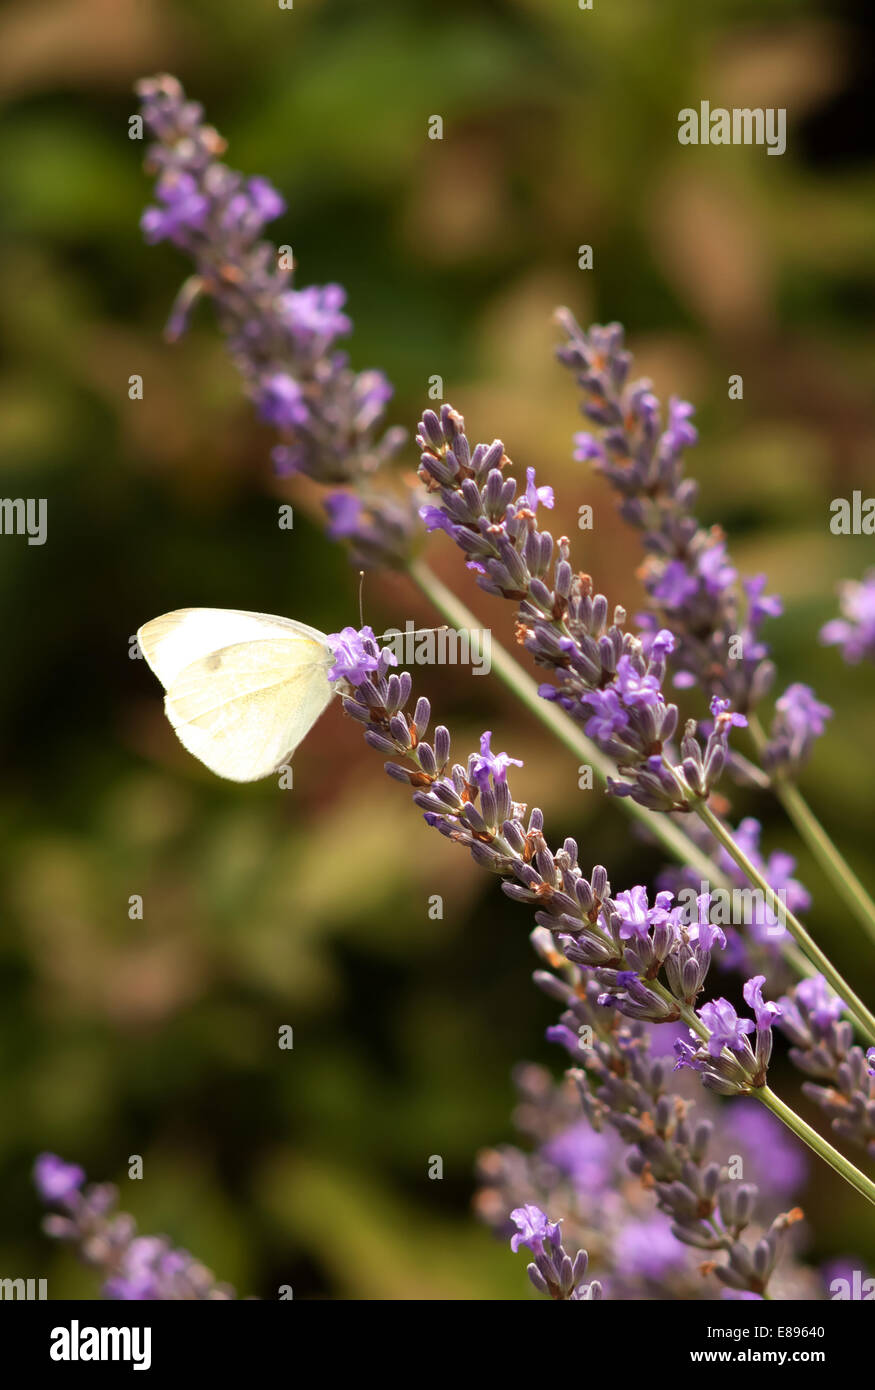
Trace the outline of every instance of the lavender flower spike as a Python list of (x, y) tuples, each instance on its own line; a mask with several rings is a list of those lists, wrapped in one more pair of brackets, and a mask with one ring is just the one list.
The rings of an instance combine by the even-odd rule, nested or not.
[(875, 661), (875, 568), (866, 573), (862, 581), (846, 581), (839, 588), (842, 617), (831, 620), (820, 630), (820, 641), (826, 645), (837, 645), (841, 647), (844, 660), (850, 664), (856, 664), (863, 660)]
[(353, 328), (344, 308), (345, 292), (338, 284), (295, 288), (291, 256), (261, 238), (265, 224), (286, 212), (283, 198), (261, 177), (247, 178), (219, 161), (226, 144), (172, 76), (160, 76), (137, 84), (144, 122), (154, 141), (147, 150), (146, 167), (156, 175), (156, 203), (145, 211), (141, 224), (148, 243), (168, 239), (193, 262), (194, 272), (181, 289), (168, 324), (168, 337), (177, 338), (185, 331), (192, 308), (200, 296), (211, 298), (246, 390), (261, 419), (280, 435), (272, 456), (278, 475), (305, 474), (321, 483), (353, 483), (362, 489), (358, 504), (333, 502), (332, 534), (349, 540), (357, 562), (397, 564), (407, 555), (415, 525), (413, 495), (395, 499), (384, 492), (366, 492), (362, 483), (397, 452), (407, 437), (404, 429), (384, 428), (385, 407), (394, 392), (383, 372), (372, 370), (354, 373), (337, 342)]
[(672, 763), (669, 746), (677, 728), (678, 711), (661, 693), (667, 658), (675, 643), (670, 631), (660, 629), (646, 645), (623, 629), (625, 614), (617, 607), (610, 622), (607, 598), (594, 592), (590, 577), (572, 571), (569, 542), (538, 528), (537, 509), (553, 501), (548, 489), (536, 487), (533, 474), (523, 490), (505, 471), (511, 465), (500, 440), (472, 448), (464, 431), (464, 419), (448, 404), (437, 413), (425, 411), (416, 437), (422, 453), (419, 474), (434, 499), (420, 511), (429, 530), (443, 529), (466, 556), (481, 589), (518, 602), (517, 639), (558, 681), (540, 686), (539, 695), (560, 704), (617, 764), (623, 780), (608, 779), (608, 791), (658, 811), (687, 811), (708, 795), (726, 763), (729, 729), (744, 718), (721, 707), (704, 751), (691, 721), (685, 728), (679, 765)]
[(763, 765), (774, 773), (796, 773), (806, 762), (817, 738), (823, 734), (828, 719), (832, 717), (832, 708), (817, 700), (811, 687), (800, 683), (791, 684), (776, 703), (776, 714), (772, 726), (768, 743), (763, 751)]
[(844, 1002), (832, 993), (821, 975), (798, 983), (780, 1002), (782, 1013), (778, 1025), (791, 1041), (790, 1059), (810, 1079), (803, 1083), (803, 1091), (829, 1118), (834, 1132), (865, 1149), (875, 1159), (875, 1047), (864, 1055), (862, 1048), (854, 1044), (852, 1024), (842, 1020)]
[[(625, 350), (623, 327), (618, 323), (582, 330), (568, 309), (560, 309), (555, 316), (567, 339), (557, 350), (558, 360), (573, 372), (583, 397), (581, 410), (596, 431), (575, 436), (575, 458), (593, 463), (619, 493), (621, 516), (641, 532), (647, 557), (643, 575), (650, 611), (641, 621), (653, 632), (669, 626), (679, 639), (671, 660), (677, 687), (701, 685), (707, 694), (726, 698), (741, 714), (750, 711), (768, 690), (775, 673), (759, 631), (763, 619), (781, 614), (781, 600), (763, 595), (765, 576), (757, 576), (744, 583), (746, 604), (742, 603), (736, 570), (727, 555), (725, 539), (719, 528), (704, 529), (696, 518), (697, 483), (684, 475), (684, 451), (697, 443), (692, 404), (671, 398), (666, 421), (648, 380), (628, 381), (633, 357)], [(729, 656), (731, 637), (740, 637), (736, 655)]]
[[(727, 1095), (750, 1091), (764, 1086), (772, 1048), (772, 1024), (784, 1012), (777, 1004), (764, 1002), (762, 995), (765, 976), (755, 976), (746, 983), (743, 990), (745, 1000), (754, 1011), (755, 1020), (739, 1018), (730, 1002), (722, 998), (704, 1004), (698, 1011), (698, 1017), (708, 1031), (705, 1040), (691, 1029), (692, 1044), (679, 1040), (675, 1043), (676, 1068), (689, 1067), (701, 1073), (703, 1084), (709, 1089)], [(748, 1040), (748, 1034), (755, 1034), (754, 1046)]]
[(134, 1218), (115, 1210), (118, 1192), (111, 1184), (85, 1186), (85, 1170), (47, 1152), (36, 1158), (33, 1181), (43, 1202), (57, 1210), (44, 1219), (44, 1229), (49, 1235), (73, 1246), (84, 1263), (102, 1272), (102, 1296), (111, 1300), (136, 1301), (230, 1300), (237, 1297), (230, 1285), (216, 1283), (213, 1274), (184, 1250), (175, 1248), (165, 1236), (137, 1236)]
[[(558, 1028), (549, 1031), (598, 1082), (597, 1098), (582, 1086), (586, 1113), (595, 1125), (608, 1117), (626, 1142), (639, 1144), (641, 1166), (632, 1171), (657, 1175), (661, 1209), (672, 1216), (677, 1239), (702, 1249), (728, 1252), (728, 1263), (715, 1270), (726, 1286), (759, 1294), (765, 1289), (779, 1252), (781, 1235), (799, 1214), (780, 1215), (752, 1250), (738, 1238), (752, 1218), (756, 1191), (730, 1180), (724, 1183), (717, 1163), (700, 1168), (711, 1130), (680, 1123), (680, 1097), (663, 1095), (667, 1067), (644, 1060), (641, 1021), (676, 1021), (701, 990), (714, 945), (726, 945), (722, 932), (709, 924), (703, 894), (697, 923), (686, 923), (669, 893), (659, 895), (651, 908), (642, 886), (611, 899), (607, 871), (597, 865), (586, 879), (577, 863), (578, 845), (570, 837), (554, 852), (545, 841), (542, 813), (513, 801), (508, 783), (508, 754), (492, 754), (490, 735), (482, 736), (480, 754), (471, 754), (466, 765), (452, 764), (450, 734), (440, 725), (426, 741), (431, 714), (430, 702), (420, 697), (411, 714), (412, 682), (408, 673), (390, 674), (388, 656), (365, 631), (358, 635), (363, 649), (378, 663), (357, 686), (348, 683), (343, 698), (344, 711), (363, 725), (366, 742), (388, 758), (385, 773), (410, 787), (428, 825), (469, 852), (477, 864), (500, 876), (506, 895), (535, 907), (535, 919), (548, 944), (539, 949), (550, 967), (573, 975), (574, 984), (548, 970), (536, 972), (536, 983), (566, 1007)], [(748, 1072), (764, 1065), (773, 1007), (762, 1003), (760, 976), (750, 982), (749, 999), (757, 1017), (737, 1033), (753, 1061), (737, 1065), (734, 1090), (750, 1090), (754, 1082)], [(539, 1206), (521, 1213), (519, 1244), (540, 1240), (551, 1269), (536, 1267), (549, 1292), (557, 1273), (548, 1220)], [(597, 1041), (584, 1055), (579, 1050), (579, 1031), (584, 1025)], [(706, 1050), (703, 1061), (716, 1069), (735, 1053), (711, 1059)], [(743, 1034), (757, 1029), (757, 1053), (752, 1052)], [(657, 979), (663, 967), (669, 990)], [(677, 1125), (677, 1144), (667, 1143)], [(587, 980), (580, 967), (593, 971)]]
[(535, 1205), (527, 1205), (510, 1212), (511, 1219), (518, 1228), (518, 1233), (511, 1237), (511, 1248), (515, 1253), (524, 1245), (533, 1253), (535, 1259), (526, 1267), (530, 1280), (537, 1290), (557, 1301), (593, 1301), (603, 1299), (602, 1285), (595, 1281), (588, 1285), (583, 1282), (588, 1262), (587, 1251), (579, 1250), (573, 1260), (562, 1247), (559, 1223), (550, 1223), (545, 1213)]
[[(655, 1194), (659, 1210), (670, 1218), (672, 1235), (684, 1245), (726, 1256), (726, 1263), (709, 1263), (701, 1272), (714, 1274), (726, 1287), (758, 1296), (764, 1294), (774, 1271), (788, 1229), (803, 1216), (798, 1207), (777, 1216), (761, 1237), (751, 1245), (741, 1238), (757, 1213), (758, 1189), (751, 1184), (738, 1182), (708, 1154), (715, 1128), (712, 1120), (697, 1117), (693, 1104), (668, 1087), (668, 1059), (652, 1054), (653, 1038), (645, 1023), (628, 1023), (607, 1013), (597, 999), (598, 985), (563, 981), (550, 971), (536, 973), (535, 980), (552, 997), (561, 997), (566, 1005), (561, 1026), (564, 1041), (580, 1069), (568, 1073), (578, 1084), (586, 1116), (598, 1132), (609, 1124), (632, 1149), (627, 1166)], [(584, 1028), (593, 1042), (584, 1048), (579, 1041)]]

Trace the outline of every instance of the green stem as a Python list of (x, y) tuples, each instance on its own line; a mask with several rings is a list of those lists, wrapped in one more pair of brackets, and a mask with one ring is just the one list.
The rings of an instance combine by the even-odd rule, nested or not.
[[(498, 643), (492, 642), (492, 664), (498, 675), (522, 702), (575, 755), (592, 766), (603, 784), (614, 771), (613, 765), (557, 705), (540, 699), (536, 683)], [(720, 822), (703, 804), (698, 810), (701, 819), (747, 875), (763, 892), (768, 904), (795, 937), (815, 968), (821, 971), (848, 1004), (861, 1026), (875, 1040), (875, 1021), (794, 916), (787, 911)], [(751, 1092), (793, 1132), (869, 1201), (875, 1204), (875, 1185), (783, 1102), (767, 1086)], [(730, 886), (727, 879), (695, 843), (666, 818), (624, 798), (625, 808), (652, 832), (679, 861), (694, 867), (715, 885)], [(420, 561), (413, 561), (408, 569), (413, 581), (450, 623), (461, 631), (479, 628), (478, 618)], [(692, 1009), (681, 1005), (682, 1017), (702, 1037), (708, 1033)]]
[[(537, 684), (497, 641), (492, 642), (492, 664), (499, 677), (520, 699), (539, 721), (554, 733), (561, 743), (580, 759), (591, 765), (603, 785), (616, 770), (614, 766), (586, 736), (577, 724), (556, 704), (543, 700), (538, 694)], [(681, 863), (697, 870), (702, 877), (715, 887), (731, 889), (730, 880), (706, 853), (675, 823), (664, 814), (651, 812), (629, 798), (619, 800), (623, 809), (637, 820)], [(409, 567), (410, 577), (439, 612), (458, 630), (479, 629), (479, 620), (433, 573), (423, 561), (412, 561)], [(793, 970), (801, 976), (816, 974), (816, 969), (789, 938), (782, 941), (782, 952)]]
[(790, 1130), (872, 1204), (875, 1205), (875, 1183), (853, 1165), (777, 1096), (767, 1085), (751, 1093), (773, 1112)]
[[(796, 785), (782, 776), (772, 778), (770, 785), (800, 836), (804, 840), (838, 894), (865, 928), (871, 939), (875, 942), (875, 903), (809, 806)], [(766, 741), (765, 735), (757, 720), (751, 718), (751, 732), (760, 748)]]
[[(875, 1183), (859, 1170), (783, 1101), (767, 1086), (752, 1089), (750, 1094), (766, 1106), (799, 1138), (853, 1187), (875, 1206)], [(648, 981), (648, 986), (668, 1003), (674, 1003), (678, 1008), (685, 1023), (706, 1042), (710, 1033), (692, 1008), (678, 1000), (658, 981)]]
[(835, 991), (844, 1001), (848, 1010), (870, 1042), (875, 1042), (875, 1017), (851, 988), (792, 912), (782, 903), (768, 883), (744, 853), (729, 831), (702, 801), (695, 808), (700, 818), (743, 871), (750, 882), (762, 891), (765, 902), (781, 924), (785, 926), (809, 960), (827, 980)]
[[(492, 641), (492, 666), (499, 677), (534, 715), (582, 762), (589, 764), (602, 784), (617, 771), (615, 766), (587, 737), (575, 722), (557, 704), (541, 699), (537, 684), (500, 644)], [(729, 887), (729, 881), (700, 847), (663, 814), (652, 812), (628, 798), (623, 798), (624, 809), (643, 825), (676, 859), (694, 869), (716, 886)], [(482, 625), (475, 615), (443, 584), (422, 561), (412, 561), (409, 567), (409, 576), (455, 629), (477, 631)]]

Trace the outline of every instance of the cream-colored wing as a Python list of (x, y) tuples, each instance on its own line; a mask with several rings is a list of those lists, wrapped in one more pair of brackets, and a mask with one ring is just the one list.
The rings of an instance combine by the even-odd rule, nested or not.
[(168, 614), (145, 625), (137, 636), (145, 657), (166, 688), (165, 711), (184, 746), (219, 776), (240, 782), (257, 780), (271, 774), (288, 759), (332, 698), (333, 689), (326, 675), (333, 659), (322, 632), (287, 619), (235, 611), (197, 609)]
[(254, 781), (269, 775), (286, 762), (329, 703), (333, 691), (326, 674), (332, 659), (324, 646), (304, 637), (291, 639), (247, 642), (216, 651), (187, 666), (173, 682), (165, 699), (165, 711), (183, 745), (217, 775), (239, 782)]
[(147, 662), (166, 690), (184, 668), (201, 657), (235, 644), (272, 638), (288, 639), (295, 635), (308, 637), (324, 645), (325, 636), (316, 629), (283, 617), (252, 612), (211, 608), (186, 608), (165, 614), (143, 625), (137, 633), (139, 646)]

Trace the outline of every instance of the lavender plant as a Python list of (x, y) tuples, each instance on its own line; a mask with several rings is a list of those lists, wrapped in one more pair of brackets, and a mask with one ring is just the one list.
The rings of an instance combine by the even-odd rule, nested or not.
[[(476, 1213), (502, 1239), (514, 1228), (507, 1214), (516, 1206), (534, 1206), (558, 1215), (567, 1238), (589, 1251), (591, 1265), (610, 1299), (709, 1299), (759, 1296), (711, 1277), (726, 1261), (703, 1256), (701, 1247), (683, 1237), (698, 1238), (694, 1225), (683, 1224), (675, 1234), (671, 1212), (655, 1209), (652, 1170), (641, 1166), (641, 1150), (634, 1137), (630, 1148), (619, 1131), (631, 1122), (628, 1114), (611, 1115), (604, 1091), (580, 1071), (570, 1071), (559, 1085), (544, 1068), (526, 1064), (514, 1073), (519, 1102), (513, 1120), (530, 1147), (506, 1145), (479, 1154)], [(758, 1191), (745, 1232), (748, 1246), (762, 1238), (768, 1230), (770, 1205), (791, 1203), (805, 1178), (806, 1164), (796, 1145), (775, 1120), (754, 1103), (740, 1100), (727, 1107), (712, 1102), (704, 1092), (694, 1100), (681, 1072), (670, 1080), (677, 1117), (707, 1140), (706, 1154), (728, 1157), (720, 1166), (726, 1189), (733, 1173), (737, 1189), (746, 1176), (746, 1202)], [(798, 1208), (788, 1208), (787, 1234), (781, 1233), (781, 1257), (768, 1279), (768, 1293), (775, 1299), (822, 1297), (822, 1279), (798, 1258), (804, 1226)], [(639, 1023), (635, 1032), (647, 1041), (654, 1063), (659, 1057), (659, 1041), (666, 1030)], [(668, 1142), (660, 1147), (660, 1159), (678, 1144), (678, 1125)], [(592, 1115), (592, 1122), (581, 1113), (581, 1093)], [(652, 1107), (642, 1112), (642, 1129), (647, 1127)], [(666, 1076), (671, 1058), (661, 1058)], [(644, 1142), (656, 1145), (655, 1131)], [(739, 1250), (736, 1265), (745, 1259)]]
[[(161, 76), (138, 83), (145, 126), (155, 138), (147, 151), (146, 168), (157, 175), (158, 204), (145, 211), (142, 228), (148, 241), (167, 238), (194, 262), (198, 272), (184, 284), (168, 321), (167, 336), (173, 341), (185, 328), (196, 299), (211, 296), (249, 397), (280, 434), (273, 461), (282, 474), (300, 473), (326, 484), (342, 481), (349, 486), (324, 495), (329, 537), (344, 544), (356, 565), (406, 565), (411, 577), (456, 627), (471, 626), (472, 616), (415, 556), (418, 505), (424, 500), (418, 491), (394, 486), (385, 464), (402, 444), (406, 432), (388, 429), (379, 448), (356, 427), (355, 419), (339, 407), (335, 385), (339, 374), (347, 384), (346, 399), (356, 395), (345, 359), (334, 352), (331, 334), (310, 338), (311, 355), (302, 354), (298, 335), (288, 332), (291, 261), (287, 247), (274, 247), (258, 237), (265, 222), (283, 211), (282, 198), (258, 179), (254, 195), (249, 180), (218, 162), (226, 142), (204, 121), (201, 106), (188, 100), (175, 77)], [(625, 806), (678, 859), (717, 873), (691, 840), (665, 818), (655, 818), (631, 799)], [(558, 707), (541, 715), (557, 735), (606, 782), (614, 766)], [(494, 662), (495, 671), (519, 694), (530, 694), (528, 676), (499, 647)], [(264, 354), (247, 350), (248, 343), (272, 344), (276, 352), (263, 372)], [(254, 198), (257, 204), (241, 222), (227, 211), (232, 198), (237, 209)], [(294, 421), (276, 408), (276, 394), (296, 401)], [(345, 314), (333, 322), (334, 337), (352, 327)], [(385, 376), (378, 372), (383, 406), (392, 392)], [(332, 285), (331, 298), (339, 312), (341, 290)], [(188, 196), (174, 199), (180, 180)], [(318, 298), (321, 290), (302, 291)]]
[(840, 605), (842, 617), (830, 621), (820, 631), (820, 641), (827, 645), (837, 645), (841, 647), (844, 660), (850, 664), (857, 664), (863, 660), (875, 661), (875, 570), (869, 570), (862, 581), (846, 581), (840, 587)]
[(588, 1262), (586, 1250), (579, 1250), (573, 1259), (562, 1246), (559, 1223), (552, 1223), (541, 1209), (531, 1204), (511, 1211), (511, 1218), (519, 1230), (511, 1239), (511, 1248), (515, 1253), (524, 1245), (535, 1257), (526, 1270), (535, 1289), (557, 1301), (587, 1301), (600, 1300), (603, 1295), (602, 1287), (596, 1280), (587, 1285), (583, 1282)]
[(694, 812), (754, 886), (763, 893), (767, 907), (786, 926), (808, 960), (846, 1000), (848, 1008), (870, 1041), (875, 1039), (875, 1016), (851, 989), (796, 916), (777, 895), (707, 802), (727, 763), (729, 729), (747, 724), (747, 717), (731, 709), (728, 699), (712, 694), (710, 731), (703, 748), (694, 720), (687, 720), (678, 754), (673, 755), (671, 740), (678, 722), (677, 707), (666, 702), (662, 689), (668, 656), (674, 649), (673, 633), (659, 629), (647, 642), (622, 631), (626, 613), (615, 608), (611, 627), (607, 626), (609, 607), (605, 596), (594, 594), (590, 576), (573, 572), (567, 538), (555, 543), (549, 532), (538, 529), (537, 506), (542, 501), (531, 477), (524, 492), (504, 471), (511, 465), (500, 440), (470, 448), (461, 415), (445, 404), (439, 415), (426, 411), (416, 438), (421, 450), (420, 474), (440, 503), (420, 509), (426, 527), (446, 532), (467, 558), (481, 588), (517, 603), (517, 640), (557, 677), (556, 683), (540, 685), (538, 695), (559, 704), (618, 765), (625, 780), (607, 779), (609, 793), (626, 796), (660, 813)]
[(787, 996), (781, 998), (779, 1026), (791, 1041), (790, 1058), (805, 1074), (814, 1079), (803, 1084), (803, 1092), (819, 1106), (830, 1120), (833, 1130), (842, 1137), (866, 1149), (870, 1157), (875, 1158), (875, 1047), (866, 1053), (853, 1043), (853, 1029), (841, 1017), (843, 1002), (830, 993), (822, 976), (800, 982)]
[(102, 1297), (110, 1300), (139, 1301), (235, 1300), (236, 1293), (229, 1285), (216, 1283), (213, 1273), (184, 1250), (175, 1248), (166, 1237), (139, 1235), (133, 1216), (117, 1211), (118, 1191), (112, 1184), (85, 1184), (85, 1170), (47, 1152), (38, 1157), (34, 1166), (34, 1182), (41, 1200), (53, 1210), (45, 1219), (42, 1227), (49, 1236), (71, 1246), (86, 1265), (100, 1272)]
[[(787, 855), (762, 856), (754, 820), (730, 830), (712, 795), (725, 771), (773, 790), (863, 922), (875, 929), (875, 908), (792, 784), (831, 714), (807, 686), (791, 685), (778, 700), (768, 740), (754, 713), (775, 678), (761, 626), (782, 611), (760, 575), (739, 583), (722, 531), (702, 527), (695, 514), (696, 485), (683, 474), (683, 452), (697, 441), (689, 403), (671, 400), (665, 425), (649, 382), (627, 383), (630, 365), (618, 324), (583, 332), (564, 310), (561, 360), (575, 372), (594, 433), (577, 438), (578, 456), (594, 461), (621, 494), (621, 512), (643, 537), (648, 608), (635, 631), (573, 562), (569, 541), (542, 528), (538, 513), (552, 509), (554, 492), (529, 470), (518, 485), (502, 442), (470, 445), (461, 416), (450, 406), (424, 413), (419, 429), (421, 496), (392, 483), (386, 468), (404, 437), (382, 423), (391, 389), (381, 372), (354, 373), (335, 342), (351, 328), (338, 285), (294, 289), (288, 248), (273, 249), (260, 233), (285, 205), (266, 181), (238, 175), (219, 161), (225, 145), (171, 77), (140, 83), (157, 198), (142, 220), (146, 240), (170, 239), (195, 265), (170, 317), (169, 335), (179, 335), (197, 298), (212, 297), (248, 394), (261, 419), (278, 431), (275, 468), (348, 489), (326, 496), (330, 535), (347, 543), (356, 561), (403, 566), (444, 613), (465, 625), (466, 611), (415, 557), (417, 506), (427, 531), (442, 530), (461, 551), (481, 590), (515, 604), (517, 641), (551, 677), (538, 690), (505, 652), (495, 662), (504, 679), (566, 744), (591, 762), (617, 804), (646, 824), (681, 863), (651, 899), (643, 884), (613, 894), (603, 866), (584, 874), (574, 838), (550, 849), (541, 812), (512, 800), (507, 773), (519, 760), (493, 750), (490, 732), (464, 763), (452, 763), (450, 733), (441, 725), (427, 738), (432, 709), (368, 628), (346, 628), (332, 644), (344, 708), (432, 827), (500, 879), (504, 894), (533, 910), (538, 986), (562, 1008), (549, 1037), (570, 1052), (581, 1125), (600, 1138), (610, 1131), (624, 1147), (624, 1187), (683, 1264), (692, 1249), (709, 1256), (698, 1272), (736, 1296), (766, 1297), (793, 1287), (791, 1231), (799, 1225), (798, 1208), (767, 1216), (755, 1185), (739, 1183), (713, 1153), (716, 1095), (763, 1107), (873, 1204), (875, 1184), (773, 1092), (768, 1077), (775, 1024), (791, 1038), (791, 1059), (811, 1078), (804, 1087), (840, 1136), (872, 1150), (875, 1053), (854, 1042), (853, 1028), (875, 1043), (875, 1019), (796, 916), (811, 903)], [(108, 1297), (233, 1297), (181, 1252), (138, 1236), (105, 1189), (84, 1189), (82, 1171), (43, 1155), (36, 1178), (43, 1195), (61, 1208), (49, 1228), (106, 1273)], [(602, 1284), (584, 1282), (592, 1236), (606, 1246), (598, 1227), (563, 1247), (554, 1192), (507, 1184), (492, 1223), (533, 1255), (528, 1274), (537, 1290), (559, 1301), (597, 1300)], [(693, 916), (679, 901), (695, 869), (711, 887), (748, 882), (763, 892), (764, 912), (744, 937), (713, 922), (709, 890), (699, 893)], [(825, 628), (821, 640), (841, 643), (849, 660), (870, 654), (869, 578), (843, 597), (845, 618)], [(744, 968), (746, 1016), (709, 986), (714, 956)], [(670, 676), (677, 690), (701, 690), (708, 715), (684, 721), (665, 691)], [(729, 744), (732, 730), (750, 728), (762, 758), (760, 769)], [(687, 1090), (692, 1079), (703, 1088), (696, 1112)], [(673, 1044), (672, 1071), (658, 1039)]]
[[(426, 824), (469, 851), (475, 863), (499, 876), (507, 896), (536, 908), (535, 922), (550, 933), (562, 960), (573, 968), (592, 972), (599, 1004), (637, 1022), (688, 1024), (690, 1041), (676, 1040), (676, 1068), (688, 1067), (699, 1073), (706, 1088), (725, 1095), (749, 1094), (757, 1098), (871, 1202), (875, 1202), (875, 1185), (803, 1121), (767, 1085), (773, 1025), (781, 1010), (763, 997), (764, 976), (754, 976), (745, 983), (744, 996), (754, 1018), (739, 1018), (730, 1002), (722, 998), (694, 1007), (706, 981), (714, 946), (725, 946), (725, 934), (708, 921), (706, 900), (699, 900), (699, 919), (691, 924), (664, 891), (651, 908), (643, 885), (612, 898), (606, 870), (598, 865), (587, 880), (579, 867), (577, 842), (568, 837), (559, 850), (551, 851), (544, 836), (542, 812), (512, 801), (507, 778), (508, 768), (519, 761), (492, 749), (489, 731), (482, 736), (479, 753), (470, 754), (466, 764), (450, 764), (451, 744), (448, 729), (438, 725), (430, 742), (423, 739), (432, 716), (428, 699), (418, 698), (411, 714), (412, 680), (408, 672), (392, 673), (393, 654), (379, 647), (370, 629), (350, 633), (331, 673), (345, 684), (344, 711), (364, 726), (365, 742), (387, 758), (385, 773), (413, 788), (413, 802), (423, 811)], [(560, 985), (557, 997), (569, 1003), (567, 991)]]
[(178, 294), (166, 328), (171, 341), (184, 332), (197, 299), (210, 297), (246, 391), (260, 418), (278, 432), (272, 458), (278, 475), (302, 474), (322, 483), (354, 482), (358, 491), (335, 494), (328, 502), (332, 536), (354, 536), (356, 561), (363, 563), (388, 562), (406, 553), (415, 518), (410, 502), (370, 490), (367, 479), (397, 453), (407, 437), (405, 429), (384, 427), (385, 410), (394, 390), (381, 370), (354, 372), (337, 344), (353, 327), (344, 310), (346, 292), (338, 285), (295, 287), (292, 248), (271, 246), (261, 235), (266, 224), (285, 213), (285, 201), (264, 178), (247, 178), (220, 162), (226, 141), (203, 120), (202, 106), (189, 100), (175, 77), (161, 76), (138, 83), (143, 120), (152, 137), (145, 165), (156, 177), (156, 203), (145, 210), (141, 225), (147, 242), (170, 241), (193, 262), (194, 272)]
[[(621, 495), (620, 515), (640, 531), (645, 552), (644, 581), (649, 609), (640, 618), (646, 647), (663, 624), (678, 637), (672, 660), (675, 685), (729, 698), (733, 707), (748, 715), (768, 779), (791, 819), (854, 914), (875, 941), (875, 903), (793, 785), (833, 712), (805, 684), (792, 683), (777, 701), (770, 735), (767, 739), (753, 712), (773, 681), (774, 668), (760, 630), (765, 619), (781, 615), (781, 598), (765, 595), (766, 575), (751, 576), (742, 583), (746, 601), (742, 620), (737, 571), (727, 553), (725, 537), (719, 527), (703, 528), (694, 513), (698, 485), (683, 473), (683, 451), (697, 442), (691, 403), (670, 398), (667, 428), (662, 428), (660, 404), (647, 379), (626, 383), (631, 364), (621, 325), (595, 326), (584, 332), (566, 308), (555, 315), (567, 339), (557, 350), (558, 360), (573, 372), (583, 395), (581, 411), (597, 429), (575, 435), (575, 458), (592, 462)], [(843, 618), (823, 627), (820, 641), (843, 644), (847, 660), (860, 660), (872, 646), (875, 585), (870, 574), (862, 583), (842, 586)], [(738, 757), (733, 762), (744, 778), (751, 766)]]

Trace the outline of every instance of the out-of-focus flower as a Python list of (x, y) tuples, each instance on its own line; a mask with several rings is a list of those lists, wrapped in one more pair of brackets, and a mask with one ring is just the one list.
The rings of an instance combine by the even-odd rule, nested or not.
[(227, 1284), (217, 1284), (211, 1271), (184, 1250), (175, 1248), (165, 1236), (138, 1236), (134, 1218), (116, 1210), (118, 1194), (111, 1184), (85, 1184), (85, 1171), (47, 1152), (36, 1159), (33, 1180), (44, 1203), (57, 1209), (44, 1218), (44, 1229), (49, 1235), (72, 1246), (84, 1263), (101, 1272), (103, 1297), (111, 1300), (142, 1301), (221, 1300), (236, 1299), (235, 1291)]
[(840, 587), (840, 606), (843, 617), (830, 620), (820, 631), (820, 641), (827, 645), (840, 645), (845, 662), (856, 664), (865, 659), (875, 662), (875, 568), (866, 573), (862, 581), (846, 581)]

